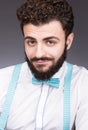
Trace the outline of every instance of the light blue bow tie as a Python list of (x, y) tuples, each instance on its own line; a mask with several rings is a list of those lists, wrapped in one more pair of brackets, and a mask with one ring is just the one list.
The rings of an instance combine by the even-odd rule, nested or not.
[(52, 78), (49, 80), (41, 81), (43, 80), (37, 80), (37, 79), (33, 77), (32, 79), (32, 83), (36, 85), (42, 84), (46, 84), (56, 88), (59, 88), (59, 84), (60, 82), (59, 78)]

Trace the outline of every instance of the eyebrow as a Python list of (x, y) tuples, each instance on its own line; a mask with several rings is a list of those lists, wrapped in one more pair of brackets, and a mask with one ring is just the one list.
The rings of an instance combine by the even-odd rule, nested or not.
[(27, 39), (36, 40), (35, 38), (29, 36), (27, 36), (25, 37), (24, 38), (25, 41)]
[[(47, 37), (43, 39), (43, 41), (51, 39), (61, 40), (59, 38), (54, 36), (49, 36), (51, 37)], [(30, 36), (26, 36), (25, 38), (24, 36), (24, 40), (28, 39), (35, 40), (37, 40), (35, 38)]]

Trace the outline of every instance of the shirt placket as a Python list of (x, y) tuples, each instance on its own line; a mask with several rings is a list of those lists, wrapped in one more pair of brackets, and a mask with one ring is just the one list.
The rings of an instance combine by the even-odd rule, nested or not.
[(42, 130), (43, 128), (43, 119), (45, 111), (45, 107), (48, 96), (49, 92), (49, 86), (47, 85), (43, 85), (42, 83), (41, 89), (42, 87), (41, 93), (38, 104), (37, 108), (36, 117), (36, 121), (35, 130)]

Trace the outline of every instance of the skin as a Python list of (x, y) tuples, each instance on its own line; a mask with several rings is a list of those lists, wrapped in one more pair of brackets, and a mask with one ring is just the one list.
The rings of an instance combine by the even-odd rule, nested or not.
[[(67, 50), (70, 49), (73, 39), (74, 36), (73, 33), (69, 34), (66, 41), (66, 38), (65, 33), (60, 22), (55, 20), (50, 22), (49, 23), (37, 26), (36, 26), (32, 24), (28, 24), (24, 25), (23, 30), (24, 34), (25, 52), (28, 58), (34, 66), (36, 69), (37, 70), (41, 72), (46, 72), (51, 66), (55, 65), (57, 61), (61, 56), (63, 53), (65, 46), (66, 43), (67, 45)], [(37, 60), (31, 61), (33, 60), (30, 60), (34, 58), (38, 58), (38, 60)], [(40, 59), (44, 57), (48, 59)]]

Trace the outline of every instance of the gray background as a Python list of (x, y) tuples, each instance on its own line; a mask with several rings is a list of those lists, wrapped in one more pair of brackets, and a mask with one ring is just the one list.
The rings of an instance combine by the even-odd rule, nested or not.
[[(22, 36), (20, 28), (19, 23), (16, 17), (16, 10), (20, 5), (20, 4), (24, 2), (26, 0), (0, 0), (0, 68), (2, 68), (11, 65), (16, 64), (22, 62), (24, 62), (24, 49), (23, 36)], [(86, 67), (87, 69), (88, 67), (88, 57), (87, 59), (88, 53), (88, 0), (69, 0), (73, 8), (73, 10), (75, 17), (75, 24), (74, 29), (75, 39), (74, 39), (72, 47), (68, 53), (68, 57), (67, 60), (71, 63)]]

